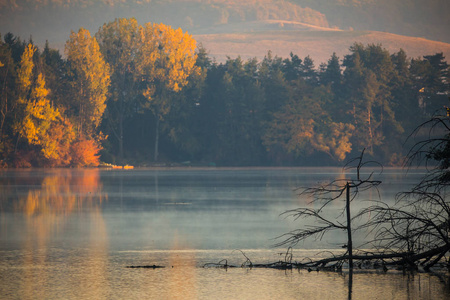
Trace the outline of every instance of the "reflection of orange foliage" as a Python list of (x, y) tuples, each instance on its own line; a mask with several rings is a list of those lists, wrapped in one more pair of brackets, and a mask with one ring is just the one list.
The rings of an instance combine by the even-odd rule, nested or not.
[[(23, 272), (18, 294), (22, 299), (44, 298), (55, 298), (55, 294), (44, 285), (39, 283), (51, 281), (53, 270), (46, 267), (36, 268), (36, 266), (46, 266), (52, 238), (56, 234), (64, 234), (65, 230), (59, 230), (67, 220), (66, 216), (72, 212), (80, 209), (84, 206), (90, 206), (89, 211), (89, 233), (90, 241), (88, 254), (82, 261), (82, 267), (87, 273), (82, 273), (74, 280), (65, 281), (69, 290), (76, 290), (80, 293), (79, 297), (83, 299), (99, 299), (106, 298), (107, 274), (108, 237), (100, 206), (103, 199), (99, 173), (99, 169), (77, 170), (58, 169), (53, 172), (43, 179), (40, 189), (29, 191), (27, 195), (19, 201), (15, 208), (23, 213), (27, 218), (26, 226), (21, 234), (24, 239)], [(61, 273), (63, 277), (66, 273)]]
[(99, 170), (95, 169), (80, 170), (81, 174), (72, 170), (62, 170), (56, 170), (56, 174), (45, 177), (39, 190), (29, 191), (26, 197), (19, 202), (15, 209), (24, 212), (27, 216), (38, 215), (67, 215), (75, 210), (79, 210), (84, 206), (89, 206), (96, 207), (102, 202), (103, 198), (101, 191), (101, 185), (99, 175)]
[(71, 149), (71, 153), (72, 159), (71, 164), (78, 167), (89, 166), (98, 166), (99, 162), (99, 157), (98, 153), (101, 149), (97, 143), (93, 140), (87, 140), (82, 138), (72, 144)]
[(78, 297), (81, 299), (106, 299), (110, 288), (108, 274), (108, 232), (100, 208), (93, 208), (90, 214), (89, 246), (89, 250), (82, 262), (83, 269), (85, 273), (72, 282), (76, 285), (72, 288), (79, 291)]

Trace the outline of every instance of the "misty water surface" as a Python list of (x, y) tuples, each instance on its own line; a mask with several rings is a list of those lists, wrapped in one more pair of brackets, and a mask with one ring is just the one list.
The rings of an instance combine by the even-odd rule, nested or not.
[[(311, 299), (346, 299), (348, 295), (348, 275), (322, 272), (232, 269), (203, 269), (203, 264), (227, 259), (230, 264), (240, 265), (246, 260), (237, 249), (244, 251), (254, 262), (261, 263), (279, 260), (286, 248), (273, 248), (280, 235), (298, 227), (300, 223), (279, 215), (284, 211), (309, 204), (310, 199), (298, 196), (297, 188), (311, 186), (349, 175), (336, 168), (260, 169), (187, 169), (151, 170), (106, 170), (92, 169), (4, 170), (0, 172), (1, 193), (0, 250), (0, 293), (2, 299), (117, 299), (134, 298), (159, 299), (297, 299), (299, 295)], [(449, 290), (439, 277), (426, 274), (407, 276), (397, 272), (386, 275), (373, 272), (361, 272), (354, 275), (353, 298), (404, 299), (445, 299)], [(421, 176), (421, 172), (413, 172), (407, 178), (401, 169), (386, 169), (379, 177), (383, 182), (381, 190), (363, 194), (353, 205), (355, 212), (365, 204), (365, 200), (378, 199), (379, 193), (385, 201), (393, 201), (396, 193), (411, 187)], [(345, 241), (345, 234), (339, 232), (321, 240), (298, 244), (293, 259), (315, 256), (322, 249), (338, 249)], [(165, 265), (164, 269), (127, 269), (127, 265), (154, 265)], [(342, 203), (336, 202), (329, 210), (330, 217), (339, 214)], [(355, 238), (362, 243), (363, 234)]]

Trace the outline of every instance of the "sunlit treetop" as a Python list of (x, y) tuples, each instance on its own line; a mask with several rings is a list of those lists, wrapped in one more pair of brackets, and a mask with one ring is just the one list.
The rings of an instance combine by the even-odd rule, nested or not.
[(140, 60), (140, 67), (143, 77), (155, 83), (164, 85), (164, 88), (178, 92), (181, 88), (187, 84), (187, 79), (192, 71), (195, 69), (196, 56), (195, 52), (196, 48), (196, 42), (189, 33), (184, 33), (180, 28), (174, 29), (167, 25), (147, 23), (141, 30), (140, 35), (141, 39)]

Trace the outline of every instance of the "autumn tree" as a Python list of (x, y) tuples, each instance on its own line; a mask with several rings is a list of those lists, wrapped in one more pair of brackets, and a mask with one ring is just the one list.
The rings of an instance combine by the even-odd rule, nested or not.
[(100, 149), (97, 143), (93, 140), (88, 140), (83, 137), (81, 137), (72, 144), (70, 149), (71, 161), (71, 165), (77, 167), (96, 166), (100, 163), (98, 153)]
[(19, 136), (25, 139), (31, 145), (40, 145), (45, 158), (50, 158), (55, 155), (54, 150), (55, 149), (54, 140), (49, 137), (48, 132), (50, 127), (60, 116), (58, 111), (52, 107), (47, 97), (49, 92), (45, 87), (45, 80), (41, 73), (39, 74), (28, 98), (24, 104), (24, 108), (23, 117), (16, 123), (14, 127)]
[(104, 24), (99, 30), (96, 35), (100, 48), (105, 60), (109, 65), (111, 69), (111, 81), (108, 106), (106, 111), (105, 118), (107, 120), (109, 132), (117, 139), (119, 151), (119, 159), (123, 161), (124, 151), (124, 120), (131, 115), (136, 104), (139, 91), (135, 76), (137, 61), (137, 55), (139, 48), (139, 35), (140, 27), (134, 18), (127, 19), (123, 18)]
[(16, 84), (17, 102), (19, 106), (18, 113), (16, 113), (13, 129), (16, 136), (15, 151), (16, 153), (20, 137), (26, 137), (26, 133), (22, 131), (22, 121), (26, 119), (26, 111), (28, 96), (29, 96), (33, 79), (33, 71), (34, 67), (33, 56), (36, 51), (36, 49), (32, 44), (28, 44), (23, 53), (21, 57), (19, 67), (18, 65)]
[(198, 72), (199, 68), (195, 66), (196, 58), (195, 50), (196, 46), (196, 42), (189, 33), (184, 33), (180, 28), (175, 30), (168, 25), (147, 23), (140, 31), (140, 46), (137, 55), (138, 67), (138, 75), (142, 85), (143, 90), (143, 94), (146, 100), (145, 106), (149, 108), (153, 113), (155, 117), (155, 141), (154, 160), (158, 161), (160, 123), (169, 112), (174, 104), (172, 94), (180, 91), (188, 82), (189, 75), (193, 72)]
[(302, 93), (303, 94), (293, 98), (279, 111), (274, 114), (274, 118), (267, 130), (263, 139), (268, 151), (273, 151), (277, 146), (281, 146), (286, 152), (291, 153), (298, 157), (305, 157), (310, 156), (316, 152), (326, 154), (334, 161), (343, 161), (353, 148), (350, 139), (355, 129), (353, 125), (334, 121), (326, 108), (330, 101), (330, 94), (325, 87), (318, 87)]
[(73, 138), (70, 124), (63, 120), (59, 112), (51, 103), (48, 97), (50, 91), (46, 87), (44, 76), (40, 73), (36, 76), (34, 75), (35, 65), (33, 61), (33, 56), (37, 49), (33, 45), (29, 44), (26, 48), (22, 56), (18, 71), (17, 84), (19, 88), (18, 104), (15, 121), (13, 125), (13, 130), (17, 136), (17, 146), (21, 138), (29, 147), (34, 148), (38, 151), (35, 158), (39, 161), (44, 164), (51, 161), (50, 165), (67, 165), (70, 160), (68, 150)]
[(30, 89), (33, 79), (33, 69), (34, 67), (33, 56), (37, 49), (32, 44), (28, 44), (23, 53), (21, 57), (20, 64), (18, 68), (17, 75), (17, 88), (19, 97), (19, 101), (24, 102), (26, 97), (29, 92), (29, 87)]
[(110, 81), (110, 69), (103, 57), (96, 39), (90, 35), (89, 31), (81, 27), (77, 33), (72, 31), (70, 37), (65, 46), (65, 51), (70, 67), (72, 78), (72, 91), (73, 103), (69, 113), (77, 120), (76, 127), (79, 136), (84, 135), (89, 139), (96, 137), (96, 130), (101, 122), (104, 111), (106, 107), (106, 97)]

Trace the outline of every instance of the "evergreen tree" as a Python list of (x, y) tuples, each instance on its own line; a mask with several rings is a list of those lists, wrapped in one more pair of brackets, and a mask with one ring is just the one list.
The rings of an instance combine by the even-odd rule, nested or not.
[(296, 55), (294, 55), (291, 51), (290, 55), (290, 59), (284, 59), (283, 62), (283, 72), (287, 81), (294, 81), (296, 80), (303, 75), (303, 67), (302, 65), (303, 61)]
[(16, 90), (16, 65), (13, 59), (11, 50), (9, 45), (0, 40), (0, 60), (3, 64), (0, 68), (0, 167), (4, 164), (14, 150), (14, 143), (12, 139), (13, 135), (11, 131), (11, 126), (14, 114), (14, 109), (17, 104), (15, 100)]
[(342, 72), (340, 63), (338, 58), (334, 52), (333, 54), (319, 75), (320, 83), (324, 85), (331, 85), (332, 90), (334, 94), (340, 94), (341, 90), (342, 80)]
[(398, 146), (392, 143), (384, 143), (387, 135), (398, 137), (404, 130), (400, 123), (396, 120), (392, 100), (390, 83), (395, 73), (393, 64), (387, 50), (381, 48), (381, 45), (369, 45), (365, 47), (361, 44), (354, 44), (349, 50), (353, 53), (344, 57), (344, 65), (346, 68), (344, 74), (345, 95), (347, 114), (351, 117), (353, 124), (356, 128), (353, 142), (357, 147), (356, 151), (365, 148), (368, 150), (368, 154), (380, 156), (384, 154), (392, 153), (392, 148)]

